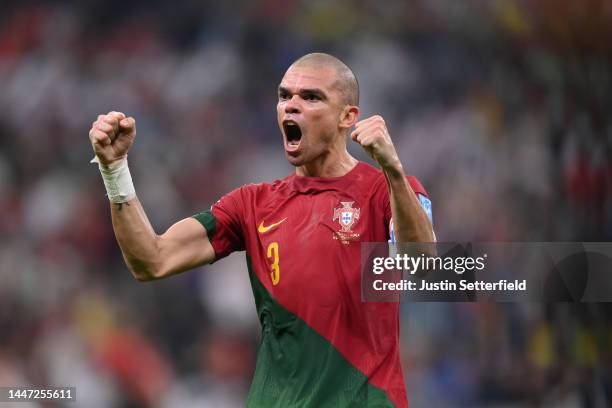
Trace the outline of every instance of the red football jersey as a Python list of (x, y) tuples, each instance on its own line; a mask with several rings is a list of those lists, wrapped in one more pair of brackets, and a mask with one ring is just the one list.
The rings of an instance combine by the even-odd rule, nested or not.
[[(360, 264), (360, 242), (385, 242), (389, 239), (388, 226), (392, 216), (386, 179), (380, 170), (361, 162), (344, 176), (327, 178), (292, 175), (272, 183), (246, 185), (224, 196), (207, 211), (194, 216), (206, 227), (217, 260), (234, 251), (245, 250), (258, 313), (262, 327), (262, 341), (258, 354), (256, 370), (248, 399), (248, 406), (277, 407), (302, 406), (330, 407), (353, 406), (408, 406), (399, 352), (399, 303), (364, 303), (361, 299)], [(407, 177), (414, 192), (426, 196), (425, 190), (414, 177)]]

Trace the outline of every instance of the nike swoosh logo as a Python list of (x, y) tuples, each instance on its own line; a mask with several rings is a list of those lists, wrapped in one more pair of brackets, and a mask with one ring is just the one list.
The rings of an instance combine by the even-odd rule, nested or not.
[(264, 226), (264, 221), (262, 221), (258, 227), (258, 232), (261, 233), (265, 233), (281, 224), (282, 223), (288, 218), (286, 216), (285, 218), (275, 223), (271, 224), (267, 226)]

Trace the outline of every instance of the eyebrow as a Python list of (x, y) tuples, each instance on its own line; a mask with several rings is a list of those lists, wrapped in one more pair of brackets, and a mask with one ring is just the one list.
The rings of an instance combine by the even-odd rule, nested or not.
[[(315, 95), (322, 99), (326, 99), (327, 98), (327, 94), (322, 90), (318, 88), (301, 88), (298, 93), (302, 95), (307, 94), (311, 95)], [(279, 85), (278, 89), (278, 93), (282, 93), (291, 94), (290, 90), (287, 88)]]

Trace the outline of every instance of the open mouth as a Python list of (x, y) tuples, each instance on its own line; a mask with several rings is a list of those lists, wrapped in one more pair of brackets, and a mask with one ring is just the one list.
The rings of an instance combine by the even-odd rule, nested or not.
[(290, 120), (283, 121), (283, 127), (287, 143), (287, 147), (292, 150), (297, 149), (300, 143), (302, 136), (302, 131), (298, 123), (294, 121)]

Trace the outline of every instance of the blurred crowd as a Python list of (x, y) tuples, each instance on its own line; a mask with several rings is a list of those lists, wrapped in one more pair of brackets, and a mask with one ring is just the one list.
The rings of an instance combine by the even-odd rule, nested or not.
[[(151, 285), (136, 283), (125, 268), (111, 229), (108, 204), (86, 133), (98, 115), (115, 109), (137, 118), (138, 137), (128, 159), (137, 192), (155, 229), (160, 233), (177, 220), (207, 208), (223, 194), (243, 184), (281, 178), (293, 171), (284, 159), (275, 113), (276, 88), (288, 64), (305, 53), (324, 50), (340, 57), (354, 70), (360, 82), (362, 117), (379, 113), (385, 118), (406, 170), (420, 179), (432, 198), (435, 230), (439, 241), (612, 241), (612, 23), (611, 1), (498, 0), (314, 1), (299, 0), (130, 2), (88, 0), (83, 2), (4, 2), (0, 17), (0, 385), (56, 385), (77, 387), (77, 407), (242, 407), (254, 368), (259, 328), (242, 255)], [(606, 304), (431, 304), (402, 304), (402, 347), (409, 398), (413, 407), (478, 406), (533, 406), (602, 407), (612, 405), (612, 308)], [(355, 156), (368, 160), (358, 146), (350, 146)]]

